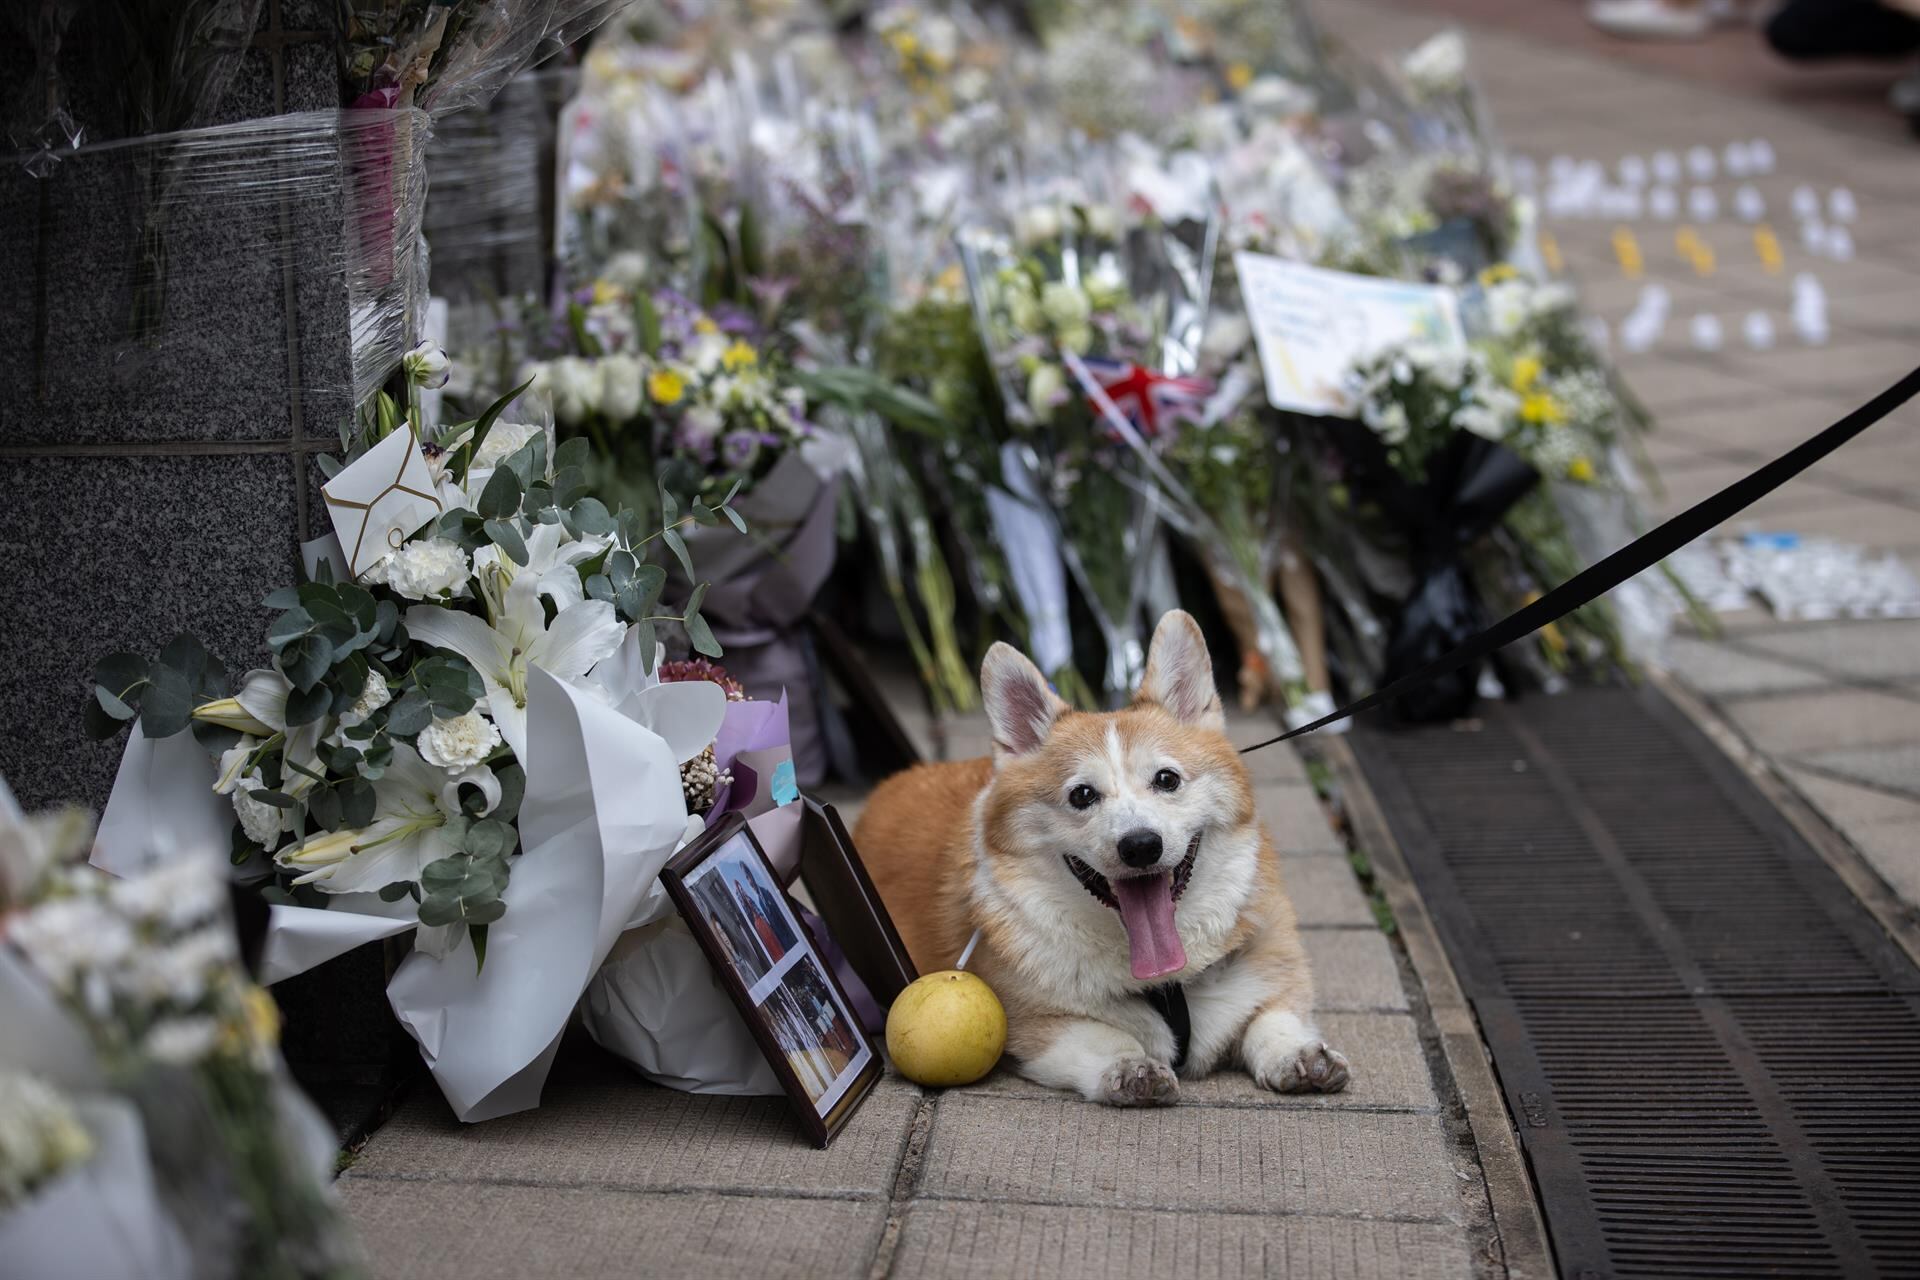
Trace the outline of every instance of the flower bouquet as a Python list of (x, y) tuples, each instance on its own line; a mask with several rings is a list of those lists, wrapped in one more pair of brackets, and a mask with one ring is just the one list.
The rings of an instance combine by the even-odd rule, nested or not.
[[(363, 1274), (357, 1249), (330, 1192), (333, 1137), (288, 1080), (277, 1049), (278, 1017), (273, 1000), (246, 975), (217, 852), (208, 850), (123, 881), (71, 864), (85, 853), (89, 823), (68, 813), (27, 820), (0, 794), (6, 897), (0, 904), (0, 997), (10, 1034), (0, 1058), (0, 1232), (11, 1276), (266, 1277), (343, 1280)], [(22, 1071), (61, 1079), (66, 1099)]]
[[(703, 528), (662, 534), (682, 575), (674, 590), (701, 593), (689, 611), (710, 614), (713, 627), (688, 628), (695, 648), (712, 655), (715, 637), (728, 648), (736, 678), (765, 697), (785, 688), (793, 702), (794, 751), (803, 782), (811, 786), (827, 772), (814, 677), (801, 632), (807, 611), (835, 561), (834, 510), (845, 449), (808, 419), (808, 398), (772, 339), (736, 309), (711, 315), (677, 293), (636, 296), (632, 345), (608, 350), (592, 332), (580, 334), (585, 354), (562, 357), (531, 369), (534, 387), (551, 393), (560, 430), (598, 459), (602, 474), (616, 476), (621, 490), (689, 494)], [(710, 591), (692, 584), (690, 546), (697, 549), (713, 584)], [(660, 513), (671, 525), (677, 503)]]
[[(1001, 446), (1002, 493), (989, 493), (1005, 547), (1020, 557), (1013, 570), (1037, 649), (1055, 683), (1085, 701), (1123, 698), (1134, 687), (1144, 655), (1135, 620), (1145, 600), (1162, 503), (1158, 491), (1142, 480), (1139, 456), (1113, 429), (1082, 384), (1090, 377), (1113, 403), (1125, 402), (1140, 418), (1140, 434), (1156, 440), (1199, 411), (1206, 389), (1196, 381), (1159, 375), (1160, 341), (1168, 329), (1166, 295), (1134, 292), (1119, 215), (1106, 204), (1071, 198), (1030, 203), (1013, 219), (1019, 248), (997, 236), (970, 233), (961, 244), (976, 317), (1000, 394), (1009, 437)], [(1050, 550), (1065, 564), (1101, 634), (1105, 653), (1099, 697), (1074, 668), (1067, 610), (1057, 571), (1038, 562)]]
[[(134, 728), (95, 852), (101, 866), (124, 873), (191, 836), (230, 851), (238, 876), (258, 885), (274, 905), (264, 965), (273, 982), (369, 941), (413, 931), (414, 950), (388, 987), (397, 1017), (414, 1034), (457, 1114), (473, 1120), (533, 1105), (568, 1008), (690, 824), (679, 769), (713, 742), (723, 720), (724, 694), (712, 684), (661, 684), (654, 675), (657, 626), (671, 621), (708, 653), (719, 649), (700, 611), (707, 585), (692, 586), (681, 608), (663, 610), (666, 550), (688, 564), (683, 530), (740, 516), (724, 503), (698, 502), (649, 531), (630, 511), (613, 512), (587, 491), (585, 439), (553, 444), (547, 429), (500, 421), (507, 401), (416, 446), (416, 415), (381, 400), (366, 436), (378, 441), (333, 477), (328, 496), (373, 466), (382, 501), (404, 492), (429, 502), (419, 526), (357, 575), (334, 570), (363, 556), (366, 544), (326, 548), (308, 581), (270, 597), (272, 666), (248, 673), (230, 694), (221, 667), (185, 636), (151, 660), (120, 653), (100, 662), (87, 723), (101, 737)], [(409, 362), (416, 382), (445, 374), (431, 352)], [(417, 462), (426, 488), (404, 486)]]

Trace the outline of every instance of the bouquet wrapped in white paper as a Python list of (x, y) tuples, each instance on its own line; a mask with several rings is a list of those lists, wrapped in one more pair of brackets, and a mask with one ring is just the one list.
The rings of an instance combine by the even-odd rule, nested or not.
[[(584, 441), (551, 448), (547, 431), (498, 421), (505, 402), (419, 446), (414, 420), (383, 404), (375, 419), (390, 432), (327, 485), (341, 537), (310, 581), (272, 597), (274, 666), (249, 673), (230, 697), (219, 669), (189, 637), (174, 642), (154, 661), (116, 654), (99, 664), (91, 723), (109, 733), (137, 720), (104, 820), (94, 862), (121, 875), (170, 857), (225, 856), (274, 903), (264, 962), (267, 981), (278, 981), (370, 941), (414, 931), (414, 950), (388, 984), (389, 999), (458, 1115), (471, 1121), (533, 1106), (573, 1003), (697, 818), (690, 817), (679, 773), (719, 733), (727, 697), (713, 683), (658, 683), (654, 625), (670, 618), (701, 640), (700, 583), (677, 614), (658, 611), (666, 570), (646, 560), (651, 547), (679, 543), (679, 527), (721, 518), (724, 502), (645, 534), (629, 512), (611, 513), (585, 490)], [(445, 374), (422, 352), (416, 381)]]

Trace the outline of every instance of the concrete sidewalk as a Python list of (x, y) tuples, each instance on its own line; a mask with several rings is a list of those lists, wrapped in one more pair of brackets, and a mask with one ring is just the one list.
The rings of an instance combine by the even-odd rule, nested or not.
[(459, 1280), (538, 1276), (1187, 1276), (1470, 1277), (1494, 1248), (1480, 1172), (1471, 1148), (1455, 1142), (1393, 947), (1382, 933), (1296, 756), (1276, 749), (1255, 756), (1261, 812), (1286, 852), (1285, 869), (1319, 982), (1322, 1030), (1354, 1063), (1351, 1089), (1333, 1097), (1273, 1095), (1236, 1072), (1183, 1086), (1181, 1105), (1161, 1111), (1118, 1111), (1038, 1088), (1004, 1072), (971, 1089), (929, 1092), (889, 1077), (828, 1152), (813, 1151), (792, 1123), (786, 1100), (698, 1097), (649, 1086), (587, 1043), (569, 1045), (538, 1112), (462, 1127), (425, 1086), (369, 1143), (339, 1185), (381, 1275)]

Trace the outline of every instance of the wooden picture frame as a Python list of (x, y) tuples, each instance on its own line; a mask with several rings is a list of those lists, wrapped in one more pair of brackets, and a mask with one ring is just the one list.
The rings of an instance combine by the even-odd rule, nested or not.
[(802, 796), (804, 811), (796, 872), (832, 938), (883, 1011), (919, 974), (877, 890), (867, 873), (843, 821), (834, 806)]
[(830, 966), (818, 952), (786, 896), (781, 880), (743, 817), (731, 813), (673, 857), (662, 871), (662, 882), (732, 998), (792, 1102), (800, 1124), (817, 1147), (828, 1147), (884, 1073), (882, 1055), (864, 1030)]

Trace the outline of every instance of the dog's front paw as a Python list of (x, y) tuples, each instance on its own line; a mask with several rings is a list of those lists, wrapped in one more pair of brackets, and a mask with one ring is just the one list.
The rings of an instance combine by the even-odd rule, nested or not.
[(1256, 1073), (1256, 1081), (1264, 1087), (1280, 1092), (1337, 1092), (1345, 1089), (1350, 1080), (1350, 1065), (1345, 1056), (1321, 1041), (1314, 1041), (1285, 1056), (1269, 1069)]
[(1118, 1059), (1105, 1070), (1100, 1079), (1096, 1101), (1117, 1106), (1141, 1106), (1170, 1105), (1178, 1100), (1178, 1078), (1169, 1066), (1149, 1058), (1132, 1056)]

